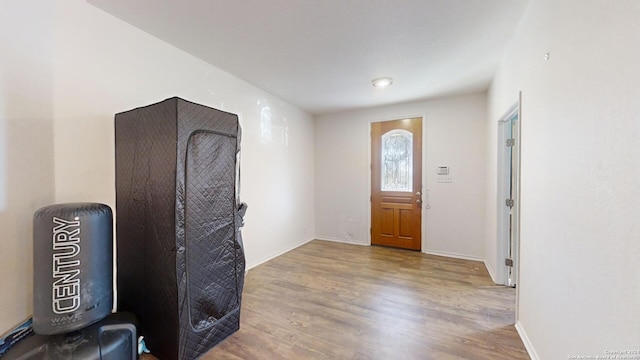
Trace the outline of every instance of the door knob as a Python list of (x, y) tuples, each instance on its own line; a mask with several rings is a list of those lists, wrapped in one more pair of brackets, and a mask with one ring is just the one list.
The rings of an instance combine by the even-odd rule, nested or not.
[(422, 194), (422, 193), (418, 191), (417, 193), (416, 191), (416, 196), (421, 196)]
[(417, 199), (416, 202), (417, 204), (421, 204), (422, 202), (422, 200), (421, 199)]

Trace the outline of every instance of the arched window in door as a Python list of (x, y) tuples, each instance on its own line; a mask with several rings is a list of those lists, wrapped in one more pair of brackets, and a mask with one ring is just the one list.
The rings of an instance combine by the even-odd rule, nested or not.
[(381, 191), (402, 191), (411, 192), (413, 188), (412, 180), (413, 178), (413, 156), (412, 152), (413, 146), (413, 134), (407, 130), (397, 129), (388, 132), (382, 136), (381, 163)]

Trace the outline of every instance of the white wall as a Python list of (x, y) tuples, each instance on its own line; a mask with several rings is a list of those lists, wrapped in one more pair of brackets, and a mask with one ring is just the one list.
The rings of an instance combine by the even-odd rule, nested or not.
[(0, 140), (0, 194), (1, 258), (0, 334), (32, 314), (32, 254), (31, 217), (37, 208), (56, 202), (89, 201), (104, 202), (114, 208), (114, 114), (176, 96), (238, 114), (243, 128), (241, 198), (250, 205), (243, 232), (248, 266), (252, 266), (312, 239), (314, 234), (314, 124), (311, 116), (268, 94), (103, 12), (81, 0), (40, 1), (0, 2)]
[[(423, 251), (453, 256), (483, 259), (484, 247), (485, 171), (486, 93), (468, 95), (409, 103), (327, 115), (316, 117), (315, 149), (316, 195), (316, 238), (369, 245), (370, 210), (369, 206), (370, 184), (370, 123), (416, 116), (426, 116), (425, 127), (423, 167), (423, 188), (429, 190), (429, 209), (423, 209)], [(435, 182), (436, 168), (441, 165), (450, 166), (453, 183), (439, 183)]]
[(313, 120), (311, 116), (255, 87), (159, 40), (80, 0), (56, 2), (55, 13), (56, 24), (54, 70), (56, 184), (56, 201), (96, 201), (114, 205), (114, 142), (113, 119), (115, 113), (176, 96), (238, 114), (243, 128), (241, 197), (249, 206), (243, 233), (248, 266), (252, 266), (282, 252), (312, 239), (314, 232)]
[(51, 35), (52, 31), (51, 4), (38, 1), (1, 1), (0, 6), (0, 232), (0, 290), (0, 335), (29, 317), (32, 311), (32, 216), (36, 209), (52, 202), (54, 198), (54, 173), (52, 123)]
[[(570, 356), (605, 356), (607, 351), (640, 350), (640, 221), (640, 74), (637, 67), (640, 62), (640, 2), (633, 0), (603, 1), (578, 1), (532, 0), (491, 87), (489, 98), (488, 136), (491, 181), (487, 182), (488, 205), (487, 248), (488, 255), (495, 251), (495, 141), (497, 121), (522, 91), (521, 267), (519, 287), (519, 327), (532, 354), (539, 359), (566, 359)], [(550, 60), (544, 61), (545, 52), (550, 52)]]

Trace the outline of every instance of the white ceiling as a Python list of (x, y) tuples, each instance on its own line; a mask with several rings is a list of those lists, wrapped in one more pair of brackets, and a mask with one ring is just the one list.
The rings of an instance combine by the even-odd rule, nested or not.
[[(314, 115), (346, 110), (477, 91), (487, 89), (499, 62), (525, 9), (528, 0), (191, 0), (87, 0), (92, 4), (149, 33), (285, 100)], [(391, 76), (394, 80), (392, 87), (382, 90), (371, 87), (372, 78)]]

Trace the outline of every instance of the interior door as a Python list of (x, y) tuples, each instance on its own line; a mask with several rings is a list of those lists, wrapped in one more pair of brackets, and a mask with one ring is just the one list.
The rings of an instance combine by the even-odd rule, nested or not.
[(519, 255), (519, 174), (520, 170), (519, 161), (520, 136), (519, 131), (519, 105), (515, 105), (500, 121), (498, 127), (498, 139), (499, 143), (498, 152), (498, 205), (498, 260), (505, 266), (499, 266), (496, 282), (513, 287), (516, 286), (518, 276), (517, 272), (518, 268)]
[(372, 146), (371, 155), (372, 160), (371, 169), (371, 244), (376, 245), (381, 245), (421, 251), (422, 173), (422, 118), (417, 118), (371, 123)]

